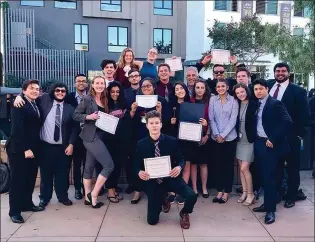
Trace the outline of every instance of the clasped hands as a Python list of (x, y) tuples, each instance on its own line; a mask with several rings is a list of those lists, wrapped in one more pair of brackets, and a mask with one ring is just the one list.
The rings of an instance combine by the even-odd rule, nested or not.
[[(169, 174), (171, 178), (176, 178), (180, 173), (182, 169), (180, 166), (177, 166), (171, 170)], [(142, 170), (138, 173), (139, 178), (145, 181), (149, 180), (150, 179), (150, 175), (146, 172)]]

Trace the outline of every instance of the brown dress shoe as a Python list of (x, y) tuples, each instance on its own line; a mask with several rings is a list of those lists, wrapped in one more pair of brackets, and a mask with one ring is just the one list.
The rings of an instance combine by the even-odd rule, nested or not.
[(166, 199), (165, 198), (163, 205), (162, 206), (162, 210), (164, 213), (168, 213), (171, 207), (171, 203)]
[(180, 222), (181, 228), (185, 229), (189, 229), (190, 228), (190, 224), (189, 215), (188, 213), (182, 213), (182, 210), (180, 213)]

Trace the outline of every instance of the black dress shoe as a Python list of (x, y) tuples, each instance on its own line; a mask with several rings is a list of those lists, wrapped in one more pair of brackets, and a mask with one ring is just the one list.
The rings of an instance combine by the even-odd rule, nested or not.
[(296, 195), (296, 197), (295, 201), (307, 200), (306, 199), (307, 197), (302, 190), (303, 189), (299, 189)]
[(131, 200), (131, 204), (138, 204), (141, 199), (141, 197), (140, 195), (138, 199)]
[(287, 200), (284, 205), (285, 208), (291, 208), (295, 206), (295, 201), (289, 200)]
[(81, 190), (75, 190), (75, 199), (80, 200), (84, 197), (83, 196)]
[(253, 212), (266, 212), (264, 206), (264, 204), (263, 204), (259, 207), (253, 208)]
[(212, 201), (214, 203), (218, 203), (219, 202), (221, 198), (215, 197), (214, 197)]
[(59, 201), (59, 202), (66, 206), (70, 206), (73, 205), (73, 204), (71, 200), (67, 198), (68, 199), (62, 200)]
[(29, 212), (27, 211), (35, 212), (39, 212), (45, 210), (45, 207), (43, 206), (34, 206), (36, 205), (33, 206), (29, 208), (23, 209), (22, 212)]
[(22, 216), (20, 215), (14, 215), (16, 216), (12, 216), (10, 217), (13, 223), (24, 223), (24, 220)]
[(275, 222), (275, 213), (273, 212), (267, 212), (265, 218), (265, 222), (264, 220), (265, 224), (271, 224)]
[(130, 194), (134, 191), (133, 187), (129, 185), (125, 191), (126, 194)]
[(45, 208), (48, 204), (48, 202), (43, 201), (45, 200), (40, 200), (39, 207), (41, 207)]

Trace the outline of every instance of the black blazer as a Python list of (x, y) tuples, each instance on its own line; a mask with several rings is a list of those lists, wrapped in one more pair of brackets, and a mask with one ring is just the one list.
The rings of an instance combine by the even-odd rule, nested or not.
[(11, 124), (12, 124), (10, 137), (7, 142), (6, 147), (9, 152), (14, 153), (23, 152), (30, 149), (34, 152), (34, 149), (38, 147), (40, 139), (40, 134), (41, 122), (40, 118), (37, 113), (34, 109), (31, 104), (27, 99), (23, 97), (24, 102), (25, 100), (25, 104), (22, 108), (17, 108), (12, 105), (11, 116)]
[(131, 110), (131, 106), (134, 101), (135, 103), (136, 98), (137, 97), (135, 96), (140, 94), (140, 89), (136, 90), (131, 87), (130, 87), (124, 90), (124, 92), (125, 102), (127, 110)]
[[(66, 102), (63, 103), (62, 124), (61, 122), (62, 131), (61, 129), (63, 145), (66, 147), (70, 144), (74, 144), (78, 135), (78, 131), (77, 126), (73, 119), (72, 118), (74, 110), (72, 106)], [(44, 93), (44, 94), (36, 99), (36, 102), (39, 108), (41, 115), (42, 124), (44, 123), (53, 105), (54, 99), (53, 99), (46, 93)]]
[(71, 92), (71, 93), (67, 95), (65, 101), (71, 105), (74, 109), (78, 106), (78, 103), (76, 97), (75, 98), (76, 92)]
[(274, 98), (269, 96), (264, 107), (262, 115), (262, 124), (265, 132), (268, 138), (273, 145), (275, 150), (279, 155), (283, 155), (289, 152), (290, 149), (286, 137), (287, 133), (292, 126), (292, 120), (285, 107), (283, 103)]
[[(179, 147), (178, 142), (176, 139), (170, 136), (163, 134), (162, 133), (159, 140), (159, 144), (160, 154), (162, 156), (170, 156), (171, 160), (171, 167), (173, 168), (177, 166), (180, 166), (183, 170), (185, 163)], [(134, 169), (136, 173), (137, 174), (138, 174), (140, 170), (145, 170), (144, 165), (144, 159), (147, 158), (154, 158), (155, 156), (155, 145), (152, 140), (150, 136), (147, 136), (147, 137), (137, 142), (136, 156), (134, 164)]]
[[(293, 123), (292, 128), (289, 132), (289, 137), (295, 137), (297, 136), (304, 137), (307, 131), (306, 128), (307, 128), (310, 115), (309, 105), (308, 103), (306, 90), (302, 88), (297, 85), (290, 82), (287, 88), (284, 93), (281, 101), (282, 101), (292, 119)], [(269, 89), (270, 91), (276, 81), (274, 80), (269, 80)]]
[[(247, 110), (245, 114), (245, 129), (247, 137), (249, 143), (253, 143), (255, 141), (257, 132), (256, 112), (258, 107), (258, 102), (254, 100), (249, 100)], [(236, 125), (236, 129), (238, 135), (240, 131), (240, 117), (241, 113), (240, 112), (241, 104), (239, 101), (239, 110)]]

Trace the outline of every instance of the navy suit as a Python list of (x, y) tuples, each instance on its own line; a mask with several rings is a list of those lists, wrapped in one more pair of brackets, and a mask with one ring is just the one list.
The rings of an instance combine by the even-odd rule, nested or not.
[[(289, 146), (286, 137), (287, 133), (291, 127), (292, 120), (287, 111), (283, 103), (271, 97), (268, 97), (262, 113), (262, 122), (263, 128), (268, 138), (257, 137), (254, 143), (254, 149), (255, 155), (261, 175), (264, 189), (264, 205), (266, 212), (275, 212), (276, 210), (277, 195), (276, 182), (276, 173), (279, 160), (280, 157), (289, 152)], [(273, 144), (273, 148), (266, 147), (266, 143), (267, 139)]]
[[(300, 151), (301, 141), (299, 137), (304, 137), (306, 133), (310, 115), (308, 102), (306, 90), (290, 82), (285, 91), (281, 100), (290, 115), (293, 122), (292, 128), (288, 132), (286, 135), (290, 148), (289, 152), (281, 157), (279, 165), (279, 178), (278, 185), (280, 189), (280, 183), (282, 180), (282, 176), (284, 164), (285, 160), (287, 164), (288, 182), (288, 192), (287, 196), (289, 200), (295, 201), (296, 196), (300, 183), (300, 177), (299, 173), (300, 169)], [(275, 79), (268, 82), (270, 91), (275, 83)]]

